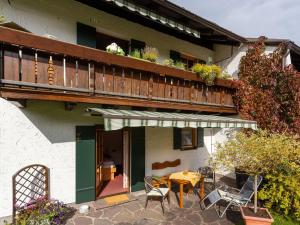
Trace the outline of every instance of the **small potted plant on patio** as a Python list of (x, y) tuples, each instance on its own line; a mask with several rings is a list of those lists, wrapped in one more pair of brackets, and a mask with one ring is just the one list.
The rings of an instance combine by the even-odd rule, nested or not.
[(283, 167), (285, 167), (290, 164), (290, 159), (294, 158), (295, 152), (299, 152), (300, 148), (300, 144), (294, 137), (284, 134), (279, 134), (269, 133), (263, 130), (260, 130), (249, 133), (250, 132), (238, 132), (235, 136), (235, 138), (223, 144), (219, 144), (215, 153), (211, 159), (212, 163), (217, 167), (231, 169), (238, 168), (255, 178), (254, 191), (254, 207), (241, 207), (241, 212), (246, 225), (265, 225), (272, 224), (273, 219), (267, 208), (258, 208), (257, 203), (257, 179), (259, 175), (274, 174), (279, 171)]

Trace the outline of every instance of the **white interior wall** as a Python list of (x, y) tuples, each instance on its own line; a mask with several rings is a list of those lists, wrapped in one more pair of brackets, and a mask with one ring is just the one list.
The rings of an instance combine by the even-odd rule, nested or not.
[(40, 0), (11, 0), (9, 5), (7, 1), (0, 1), (0, 15), (4, 15), (7, 20), (15, 22), (32, 32), (39, 35), (52, 34), (60, 40), (72, 43), (76, 43), (76, 23), (80, 22), (97, 28), (97, 30), (114, 36), (129, 40), (132, 38), (143, 41), (148, 45), (158, 48), (160, 55), (160, 62), (169, 57), (169, 53), (170, 49), (190, 54), (207, 61), (208, 57), (213, 57), (214, 53), (212, 50), (178, 39), (172, 36), (168, 35), (129, 21), (116, 16), (111, 15), (96, 9), (82, 4), (73, 0), (67, 0), (63, 1), (57, 0), (48, 1)]
[(73, 111), (64, 111), (64, 103), (50, 102), (33, 102), (29, 101), (27, 107), (22, 109), (17, 107), (10, 102), (0, 98), (0, 196), (0, 217), (11, 215), (12, 211), (12, 177), (15, 172), (22, 168), (31, 164), (42, 164), (50, 168), (50, 193), (51, 197), (68, 203), (75, 202), (75, 126), (80, 125), (93, 125), (102, 123), (101, 118), (97, 117), (83, 116), (84, 110), (87, 106), (83, 104), (78, 105)]

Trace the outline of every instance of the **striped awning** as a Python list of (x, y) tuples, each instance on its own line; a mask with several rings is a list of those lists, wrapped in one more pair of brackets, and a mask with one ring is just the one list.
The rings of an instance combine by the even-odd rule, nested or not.
[(136, 5), (126, 0), (105, 0), (108, 2), (112, 2), (119, 7), (124, 7), (133, 12), (139, 13), (141, 15), (164, 25), (188, 34), (197, 38), (200, 38), (200, 33), (199, 31), (187, 26), (186, 24), (181, 24), (174, 21), (170, 19), (157, 14), (157, 13), (153, 11), (149, 11), (149, 10)]
[(206, 128), (248, 128), (257, 129), (257, 125), (255, 121), (251, 121), (235, 118), (222, 116), (218, 116), (198, 114), (176, 113), (145, 111), (124, 110), (95, 108), (88, 108), (87, 111), (93, 115), (101, 115), (104, 119), (104, 126), (106, 131), (112, 130), (116, 130), (121, 129), (124, 127), (173, 127), (183, 128), (186, 127), (195, 128), (199, 127)]

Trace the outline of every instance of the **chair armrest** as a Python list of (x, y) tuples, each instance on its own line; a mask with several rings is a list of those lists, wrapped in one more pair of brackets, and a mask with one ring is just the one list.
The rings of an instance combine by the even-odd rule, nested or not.
[(233, 192), (240, 193), (240, 189), (235, 188), (224, 184), (223, 185), (216, 187), (219, 189), (230, 193)]

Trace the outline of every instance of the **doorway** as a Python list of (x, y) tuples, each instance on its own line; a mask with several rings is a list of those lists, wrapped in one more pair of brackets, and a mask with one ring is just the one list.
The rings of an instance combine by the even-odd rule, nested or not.
[(128, 169), (129, 149), (127, 137), (127, 131), (125, 130), (105, 131), (100, 128), (96, 128), (96, 198), (98, 199), (117, 194), (124, 193), (128, 192)]

